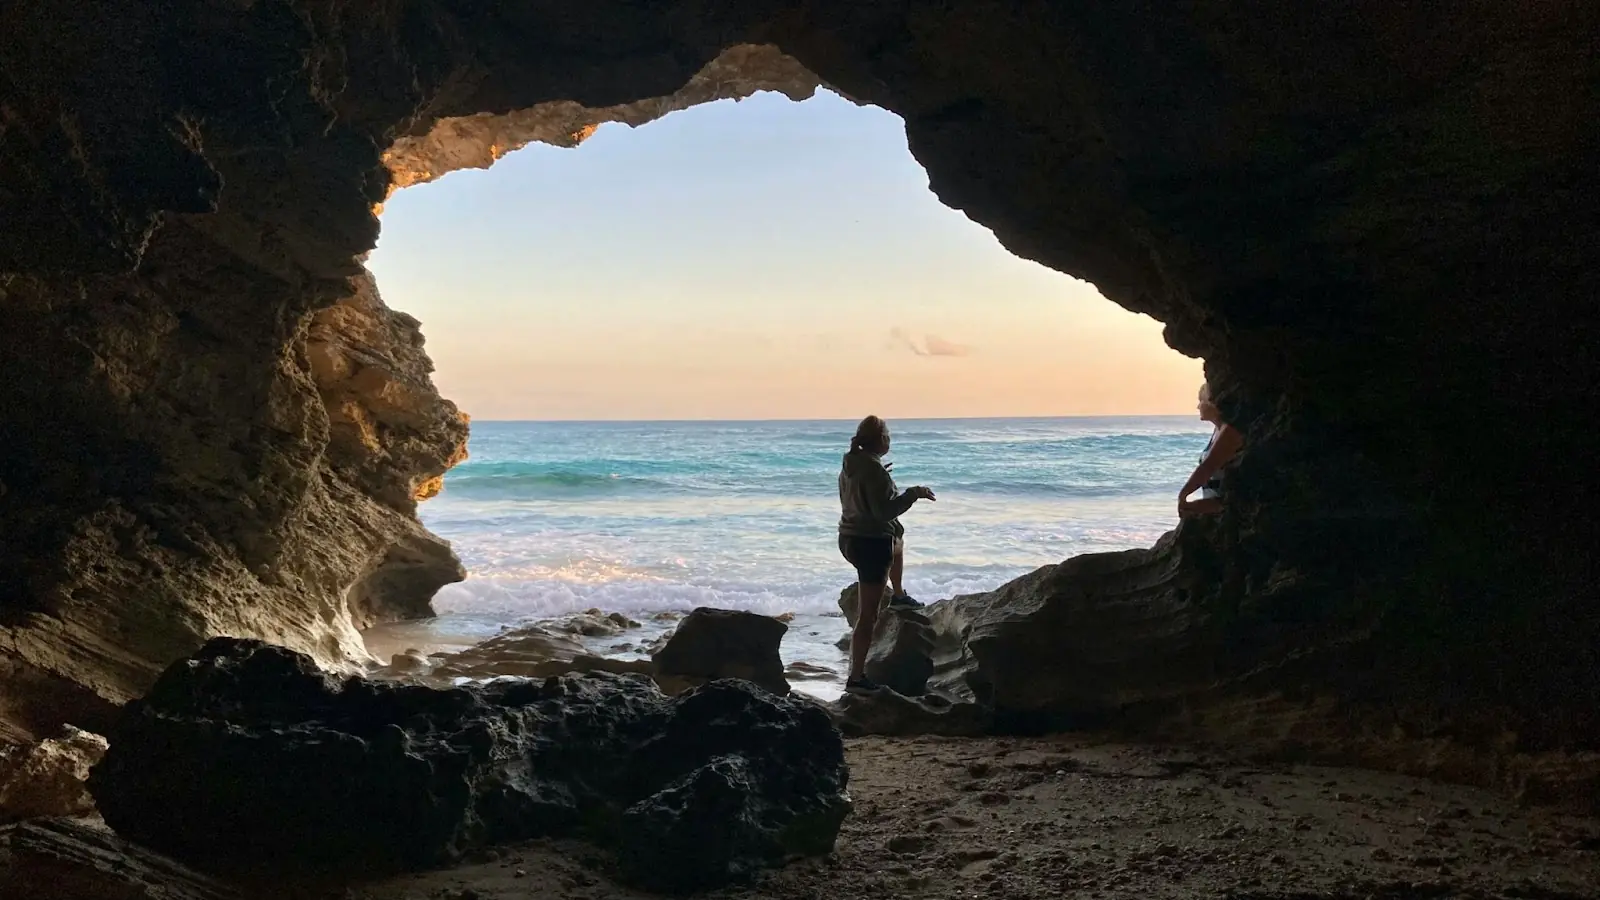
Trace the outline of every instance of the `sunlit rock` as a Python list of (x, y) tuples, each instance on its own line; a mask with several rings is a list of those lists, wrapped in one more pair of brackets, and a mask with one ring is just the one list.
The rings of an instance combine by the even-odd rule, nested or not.
[(30, 817), (87, 815), (93, 811), (93, 802), (84, 785), (91, 767), (101, 759), (107, 748), (105, 738), (66, 725), (57, 736), (29, 745), (0, 747), (0, 822)]

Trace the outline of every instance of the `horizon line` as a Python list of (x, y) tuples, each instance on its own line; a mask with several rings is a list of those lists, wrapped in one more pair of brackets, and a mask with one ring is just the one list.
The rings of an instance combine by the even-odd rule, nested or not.
[[(860, 420), (853, 418), (819, 417), (713, 418), (622, 418), (600, 419), (570, 418), (537, 419), (515, 418), (478, 418), (468, 413), (470, 424), (487, 423), (531, 424), (706, 424), (731, 423), (851, 422)], [(1198, 422), (1199, 418), (1191, 413), (1125, 413), (1092, 415), (1006, 415), (984, 416), (917, 416), (883, 417), (889, 421), (983, 421), (1006, 420), (1055, 420), (1193, 418)]]

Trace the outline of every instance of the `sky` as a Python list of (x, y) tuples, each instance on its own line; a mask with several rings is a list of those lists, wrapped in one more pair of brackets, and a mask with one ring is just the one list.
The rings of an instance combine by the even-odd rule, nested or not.
[(1165, 347), (1158, 321), (1119, 308), (1088, 284), (1009, 254), (987, 229), (939, 203), (910, 151), (898, 116), (823, 92), (800, 104), (771, 93), (696, 107), (637, 128), (607, 124), (576, 149), (532, 145), (483, 170), (462, 170), (394, 194), (384, 205), (380, 242), (368, 261), (387, 305), (420, 319), (440, 391), (476, 419), (734, 419), (1182, 414), (1192, 412), (1202, 364)]

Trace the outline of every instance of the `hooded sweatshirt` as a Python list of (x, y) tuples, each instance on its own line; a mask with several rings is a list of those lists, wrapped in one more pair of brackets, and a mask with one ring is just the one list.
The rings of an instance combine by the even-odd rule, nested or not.
[(889, 473), (878, 458), (866, 451), (854, 450), (844, 455), (838, 482), (842, 513), (839, 524), (839, 534), (850, 537), (901, 537), (904, 531), (897, 518), (911, 507), (916, 498), (898, 491)]

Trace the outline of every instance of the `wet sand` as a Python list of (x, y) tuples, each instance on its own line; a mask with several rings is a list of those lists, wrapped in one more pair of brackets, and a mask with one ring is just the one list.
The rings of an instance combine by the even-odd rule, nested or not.
[[(826, 859), (799, 861), (752, 884), (717, 892), (710, 897), (788, 900), (872, 898), (1272, 898), (1302, 900), (1317, 898), (1510, 897), (1562, 900), (1600, 897), (1600, 825), (1589, 820), (1517, 807), (1508, 799), (1485, 791), (1360, 770), (1231, 762), (1186, 751), (1062, 738), (1017, 739), (872, 738), (848, 741), (855, 812), (845, 823), (835, 854)], [(583, 844), (542, 842), (492, 851), (477, 862), (327, 894), (349, 900), (490, 900), (531, 897), (571, 900), (649, 896), (615, 885), (605, 854)]]

